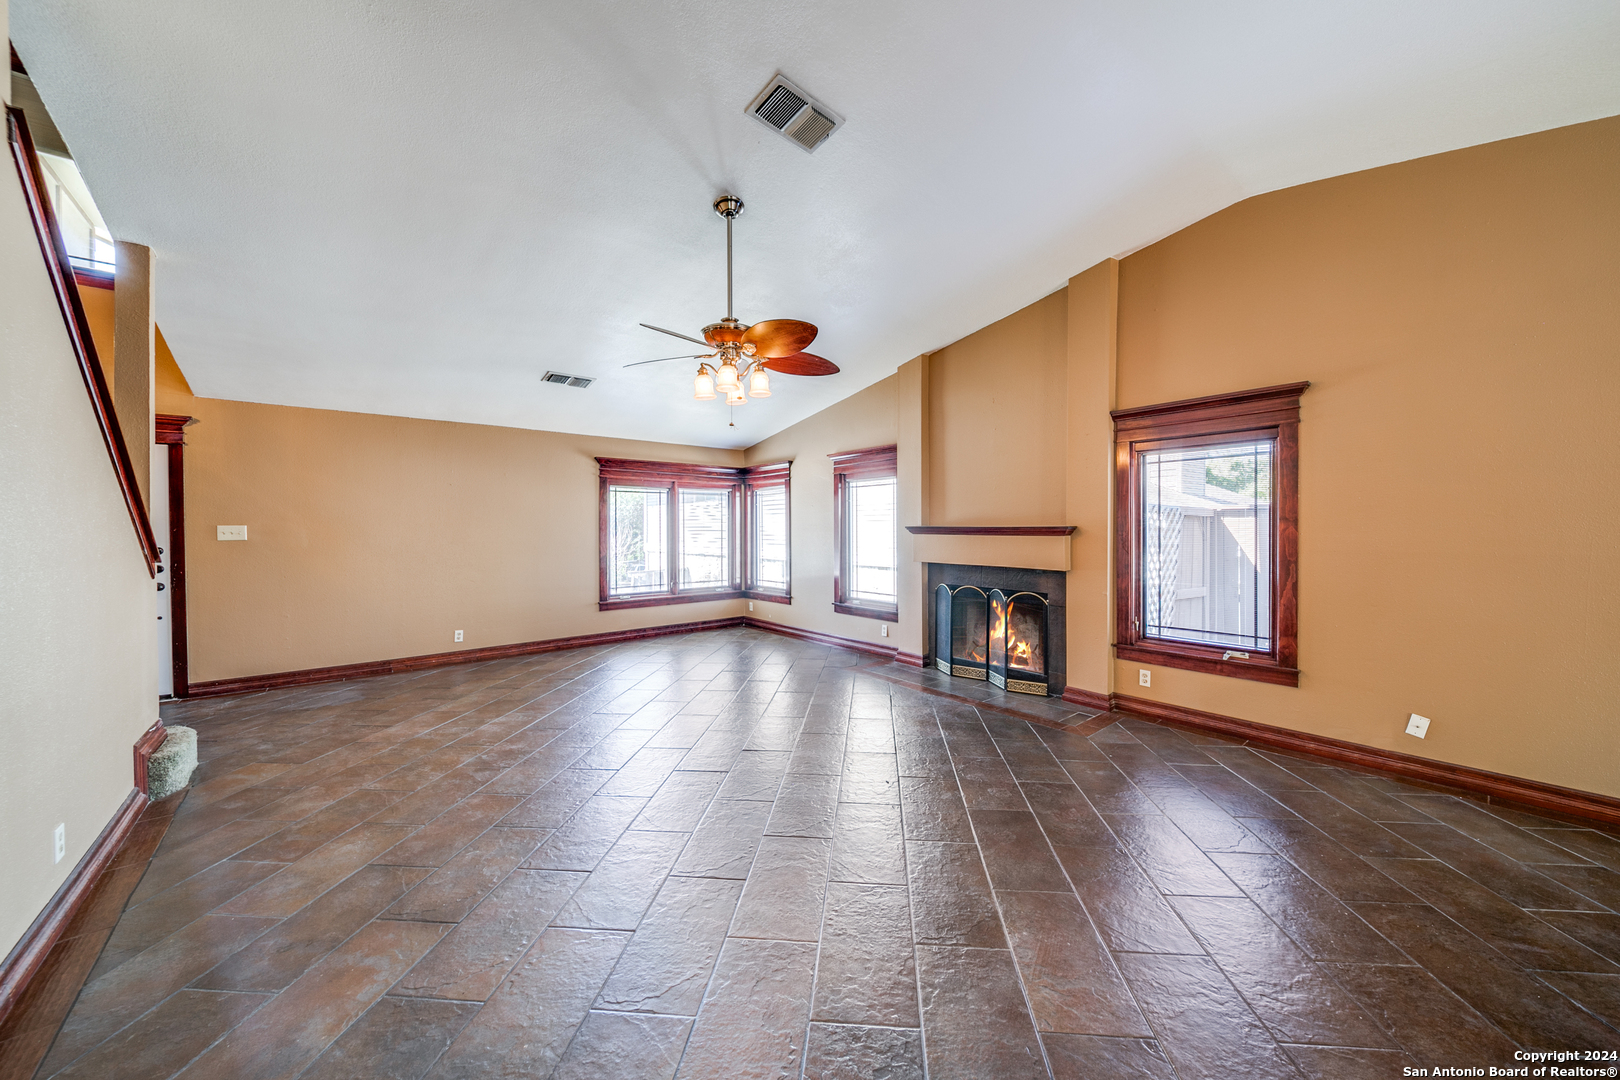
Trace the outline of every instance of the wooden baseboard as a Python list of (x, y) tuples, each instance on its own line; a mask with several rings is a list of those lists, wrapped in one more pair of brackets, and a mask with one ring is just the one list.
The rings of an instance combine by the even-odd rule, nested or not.
[(884, 646), (872, 642), (813, 631), (767, 621), (746, 615), (742, 621), (749, 627), (809, 642), (843, 648), (891, 660), (896, 658), (897, 650), (894, 646)]
[(0, 965), (0, 1025), (16, 1006), (53, 947), (62, 936), (104, 870), (112, 863), (148, 801), (144, 793), (133, 790), (96, 840)]
[(614, 644), (642, 639), (743, 625), (743, 616), (731, 617), (575, 636), (370, 662), (192, 683), (188, 691), (191, 698), (205, 698), (340, 681), (447, 666), (475, 663), (591, 646)]
[(897, 651), (895, 657), (896, 662), (909, 666), (922, 669), (925, 665), (925, 657), (921, 655), (908, 653), (901, 651)]
[(140, 737), (134, 745), (134, 788), (144, 796), (149, 793), (148, 776), (148, 760), (160, 748), (167, 736), (167, 731), (160, 719)]
[(1244, 740), (1251, 743), (1314, 757), (1459, 792), (1494, 803), (1576, 820), (1596, 822), (1612, 827), (1620, 824), (1620, 799), (1456, 764), (1448, 763), (1156, 701), (1113, 694), (1114, 710), (1158, 722)]
[(1074, 686), (1067, 686), (1061, 696), (1061, 700), (1078, 706), (1103, 712), (1109, 711), (1113, 706), (1110, 695), (1082, 689)]

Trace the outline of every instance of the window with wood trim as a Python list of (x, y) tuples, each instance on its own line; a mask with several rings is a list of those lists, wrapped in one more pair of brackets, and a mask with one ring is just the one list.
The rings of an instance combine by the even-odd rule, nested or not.
[[(600, 476), (600, 609), (624, 608), (755, 596), (785, 603), (789, 598), (786, 540), (773, 547), (764, 567), (770, 579), (759, 582), (755, 519), (766, 518), (762, 536), (774, 542), (778, 506), (785, 524), (789, 463), (743, 468), (599, 458)], [(754, 500), (763, 491), (766, 505), (757, 511)]]
[(1117, 528), (1116, 654), (1120, 659), (1297, 686), (1298, 438), (1300, 397), (1310, 384), (1301, 383), (1115, 411)]
[(834, 530), (836, 549), (833, 608), (839, 613), (898, 621), (898, 503), (896, 446), (887, 446), (830, 455), (834, 465)]
[(790, 462), (782, 462), (743, 469), (743, 500), (746, 558), (745, 589), (751, 598), (787, 603), (791, 598), (791, 541), (789, 483)]

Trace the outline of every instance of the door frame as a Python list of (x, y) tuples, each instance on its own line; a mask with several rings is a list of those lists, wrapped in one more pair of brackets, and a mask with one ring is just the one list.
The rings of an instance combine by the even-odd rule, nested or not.
[(155, 443), (168, 446), (169, 536), (160, 539), (164, 545), (170, 573), (170, 614), (173, 672), (173, 698), (189, 697), (186, 606), (185, 550), (183, 465), (184, 429), (197, 421), (193, 417), (171, 414), (156, 414), (155, 419)]

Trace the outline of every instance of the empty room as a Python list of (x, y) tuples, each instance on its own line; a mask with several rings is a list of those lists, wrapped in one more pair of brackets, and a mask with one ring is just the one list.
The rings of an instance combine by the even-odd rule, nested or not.
[(1620, 8), (1605, 0), (1375, 3), (743, 3), (113, 3), (0, 0), (10, 48), (0, 241), (0, 1080), (767, 1080), (1382, 1080), (1401, 1076), (1620, 1076)]

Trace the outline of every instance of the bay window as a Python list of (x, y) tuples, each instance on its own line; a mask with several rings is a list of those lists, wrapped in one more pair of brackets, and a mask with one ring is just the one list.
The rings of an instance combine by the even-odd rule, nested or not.
[(785, 602), (789, 599), (786, 526), (789, 463), (743, 468), (598, 458), (600, 473), (600, 609), (632, 607), (755, 596)]

